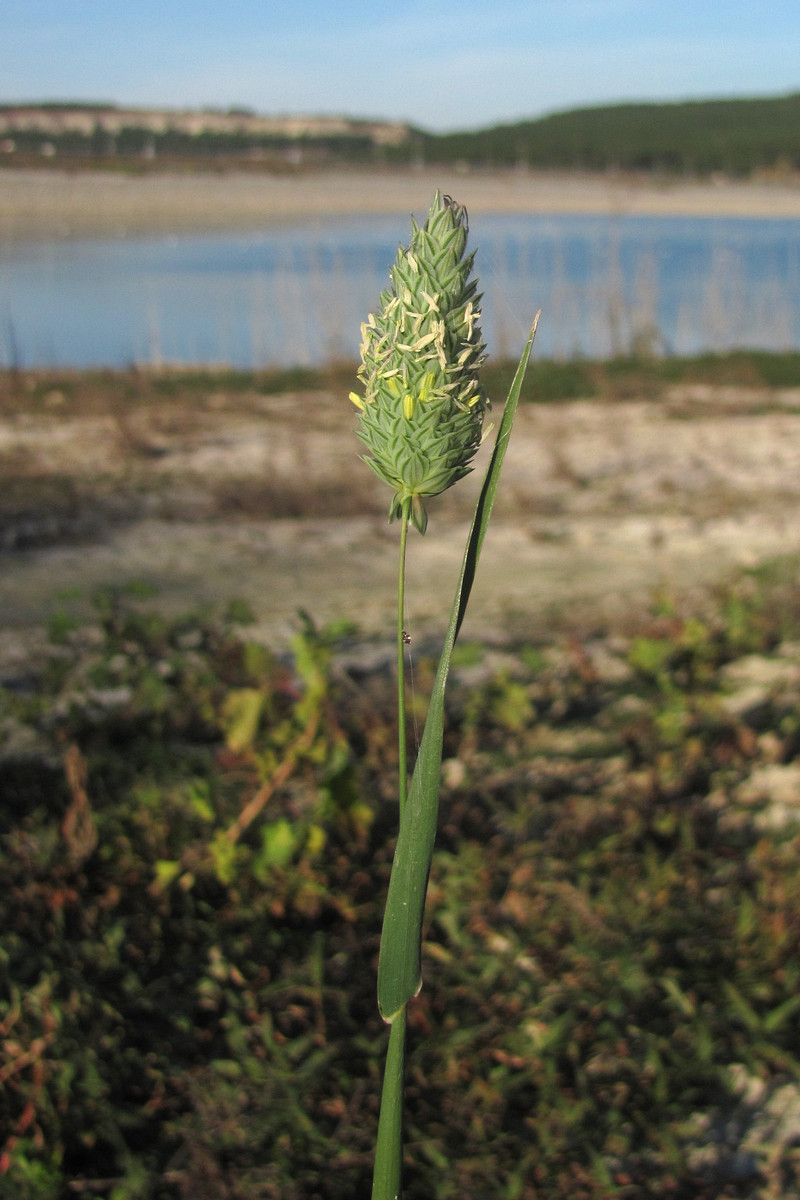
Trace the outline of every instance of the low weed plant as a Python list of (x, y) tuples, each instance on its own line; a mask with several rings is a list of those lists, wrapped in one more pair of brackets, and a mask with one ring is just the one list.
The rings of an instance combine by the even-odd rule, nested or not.
[[(397, 720), (394, 689), (385, 669), (348, 660), (352, 633), (301, 622), (292, 654), (276, 656), (232, 621), (161, 618), (156, 599), (104, 594), (93, 627), (59, 633), (33, 679), (6, 680), (2, 690), (1, 861), (2, 1194), (10, 1200), (65, 1200), (74, 1195), (171, 1200), (303, 1200), (363, 1196), (371, 1186), (385, 1030), (375, 1003), (375, 971), (396, 826)], [(798, 1096), (800, 901), (797, 876), (798, 826), (759, 824), (769, 805), (738, 799), (759, 770), (790, 769), (800, 750), (799, 698), (790, 671), (750, 709), (730, 705), (731, 673), (757, 658), (786, 667), (800, 631), (795, 571), (749, 574), (700, 616), (664, 604), (630, 639), (571, 638), (509, 647), (508, 666), (499, 670), (476, 643), (454, 668), (444, 717), (442, 791), (422, 942), (425, 987), (408, 1009), (405, 1103), (404, 1195), (461, 1197), (758, 1196), (796, 1192), (800, 1176), (788, 1115)], [(682, 695), (681, 720), (663, 721)]]

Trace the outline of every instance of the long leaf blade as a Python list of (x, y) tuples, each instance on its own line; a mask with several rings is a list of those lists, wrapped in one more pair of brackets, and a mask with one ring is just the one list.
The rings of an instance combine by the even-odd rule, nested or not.
[(453, 647), (466, 611), (481, 548), (490, 518), (501, 469), (537, 327), (538, 313), (513, 380), (474, 514), (452, 608), (447, 633), (436, 676), (423, 735), (398, 836), (390, 880), (379, 955), (378, 982), (378, 1006), (384, 1020), (391, 1022), (421, 987), (421, 931), (437, 821), (444, 718), (444, 695)]

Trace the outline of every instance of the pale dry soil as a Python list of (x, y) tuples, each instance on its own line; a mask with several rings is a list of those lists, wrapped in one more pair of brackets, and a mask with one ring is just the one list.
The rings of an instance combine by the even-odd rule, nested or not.
[[(5, 512), (0, 560), (0, 624), (5, 657), (60, 606), (78, 606), (96, 587), (147, 580), (159, 589), (161, 605), (173, 612), (205, 606), (220, 610), (234, 597), (246, 600), (257, 616), (259, 633), (276, 646), (287, 644), (303, 607), (320, 623), (345, 617), (356, 621), (365, 638), (392, 638), (399, 529), (385, 520), (388, 492), (359, 460), (352, 410), (343, 395), (325, 392), (232, 396), (220, 391), (186, 402), (132, 406), (128, 414), (103, 410), (70, 412), (71, 399), (58, 391), (36, 407), (23, 403), (0, 416), (0, 470), (8, 486), (53, 480), (57, 489), (77, 486), (84, 498), (84, 516), (73, 526), (29, 505)], [(626, 628), (658, 594), (691, 595), (751, 564), (800, 548), (800, 392), (683, 386), (660, 399), (526, 405), (519, 410), (463, 636), (494, 639), (545, 634), (555, 628)], [(445, 627), (472, 506), (488, 450), (486, 443), (473, 476), (431, 504), (428, 534), (409, 538), (408, 626), (414, 639), (438, 636)], [(94, 520), (85, 521), (86, 495)]]
[(425, 213), (435, 189), (454, 195), (474, 215), (489, 213), (589, 213), (593, 214), (800, 217), (800, 186), (795, 179), (769, 181), (703, 180), (660, 178), (649, 175), (503, 171), (463, 171), (430, 169), (331, 169), (280, 175), (245, 173), (153, 173), (140, 176), (109, 172), (3, 169), (0, 173), (0, 243), (38, 237), (113, 236), (245, 228), (268, 228), (282, 223), (381, 213)]

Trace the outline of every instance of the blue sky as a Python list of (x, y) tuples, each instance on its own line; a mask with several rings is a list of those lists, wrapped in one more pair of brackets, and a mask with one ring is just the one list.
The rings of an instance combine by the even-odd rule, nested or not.
[(122, 105), (184, 107), (246, 105), (260, 112), (338, 113), (406, 120), (433, 130), (474, 128), (576, 106), (632, 99), (674, 99), (800, 92), (800, 4), (795, 0), (563, 0), (361, 0), (103, 0), (0, 0), (0, 102), (41, 99), (111, 101)]

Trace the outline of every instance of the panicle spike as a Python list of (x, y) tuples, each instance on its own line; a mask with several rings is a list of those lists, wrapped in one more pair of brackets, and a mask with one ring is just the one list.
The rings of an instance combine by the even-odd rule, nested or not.
[(410, 498), (412, 522), (422, 534), (428, 524), (424, 500), (445, 490), (471, 470), (471, 460), (480, 444), (487, 401), (478, 379), (485, 352), (479, 324), (477, 281), (471, 277), (474, 254), (466, 252), (468, 225), (466, 209), (437, 191), (422, 227), (412, 218), (411, 245), (399, 248), (391, 274), (391, 287), (381, 294), (379, 310), (362, 327), (362, 361), (358, 374), (365, 387), (364, 399), (351, 392), (351, 399), (359, 412), (358, 435), (369, 452), (364, 457), (376, 474), (394, 489), (390, 518), (398, 515)]

